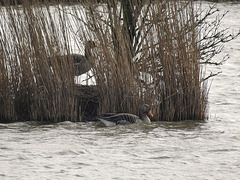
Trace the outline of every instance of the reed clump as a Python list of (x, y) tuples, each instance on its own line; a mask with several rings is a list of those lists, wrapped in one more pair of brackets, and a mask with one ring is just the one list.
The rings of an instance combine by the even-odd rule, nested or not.
[(196, 15), (194, 11), (194, 6), (192, 2), (172, 1), (156, 1), (152, 2), (144, 1), (134, 1), (132, 2), (123, 0), (119, 2), (109, 1), (104, 5), (99, 6), (99, 4), (84, 6), (87, 10), (87, 26), (92, 32), (94, 38), (99, 42), (100, 46), (96, 55), (94, 65), (94, 70), (100, 96), (101, 100), (101, 112), (127, 112), (137, 113), (138, 106), (144, 103), (152, 105), (156, 120), (177, 121), (187, 119), (196, 120), (205, 119), (206, 115), (207, 95), (207, 90), (205, 84), (201, 81), (202, 75), (199, 63), (200, 55), (200, 45), (197, 43), (199, 39), (197, 25)]
[[(128, 1), (124, 0), (116, 1), (105, 0), (103, 3), (99, 1), (72, 5), (57, 4), (51, 5), (44, 3), (23, 1), (23, 6), (6, 6), (0, 9), (0, 32), (1, 36), (0, 43), (0, 119), (6, 122), (22, 120), (48, 120), (56, 122), (65, 120), (78, 121), (84, 118), (84, 110), (91, 114), (111, 112), (130, 112), (136, 114), (139, 106), (144, 103), (151, 104), (156, 120), (177, 121), (188, 119), (197, 120), (206, 119), (207, 95), (207, 89), (200, 63), (211, 63), (210, 57), (216, 53), (216, 47), (223, 41), (217, 41), (213, 33), (211, 43), (203, 44), (205, 36), (201, 37), (201, 24), (208, 15), (201, 17), (194, 9), (193, 1), (184, 2), (179, 0), (169, 1)], [(77, 88), (74, 84), (74, 77), (73, 60), (70, 55), (72, 52), (82, 53), (83, 43), (89, 40), (93, 40), (98, 44), (98, 48), (94, 52), (91, 60), (93, 77), (96, 84), (91, 94), (94, 98), (83, 99), (90, 91), (85, 88)], [(93, 105), (88, 107), (89, 99)]]
[[(59, 61), (59, 55), (68, 54), (70, 50), (68, 42), (68, 36), (63, 12), (57, 11), (49, 6), (43, 6), (34, 1), (29, 4), (27, 0), (23, 5), (18, 7), (14, 6), (6, 6), (0, 9), (0, 31), (1, 35), (0, 44), (0, 57), (1, 61), (0, 66), (1, 70), (0, 79), (1, 94), (0, 95), (0, 119), (9, 122), (15, 121), (36, 120), (49, 120), (55, 122), (65, 120), (76, 120), (77, 116), (75, 109), (75, 99), (73, 93), (74, 89), (72, 59), (63, 58)], [(58, 20), (56, 23), (56, 17)]]

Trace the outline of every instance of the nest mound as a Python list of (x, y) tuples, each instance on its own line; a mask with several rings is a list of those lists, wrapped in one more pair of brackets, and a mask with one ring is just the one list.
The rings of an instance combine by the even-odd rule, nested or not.
[(87, 86), (88, 85), (84, 85), (82, 86), (77, 86), (74, 95), (75, 93), (77, 111), (79, 119), (76, 121), (90, 121), (94, 119), (97, 115), (100, 100), (99, 97), (97, 90), (97, 86), (93, 85)]

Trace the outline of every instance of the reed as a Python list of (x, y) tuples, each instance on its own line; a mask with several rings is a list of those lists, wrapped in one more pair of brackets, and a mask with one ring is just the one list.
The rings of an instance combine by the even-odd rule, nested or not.
[[(0, 39), (1, 47), (1, 77), (1, 98), (0, 102), (1, 110), (0, 118), (8, 121), (37, 120), (49, 120), (53, 121), (72, 120), (76, 120), (76, 114), (74, 110), (75, 102), (73, 94), (73, 77), (72, 62), (68, 59), (62, 59), (59, 62), (58, 56), (69, 52), (68, 36), (66, 26), (64, 14), (59, 11), (52, 11), (51, 6), (43, 6), (38, 3), (32, 1), (30, 5), (26, 0), (23, 5), (19, 7), (13, 6), (7, 6), (1, 9), (1, 41)], [(58, 22), (54, 21), (57, 17)]]
[[(210, 49), (209, 53), (213, 52), (208, 46), (204, 49), (201, 43), (201, 27), (198, 19), (199, 15), (195, 12), (193, 3), (176, 0), (154, 1), (128, 1), (124, 0), (118, 1), (105, 1), (101, 3), (86, 2), (80, 5), (66, 6), (60, 3), (54, 6), (36, 1), (30, 1), (25, 0), (22, 6), (6, 6), (0, 9), (0, 32), (1, 36), (0, 43), (0, 94), (0, 119), (4, 121), (37, 120), (48, 120), (56, 122), (66, 120), (76, 121), (83, 118), (82, 109), (87, 108), (80, 105), (81, 98), (76, 96), (77, 89), (74, 85), (74, 78), (73, 61), (70, 55), (74, 50), (81, 52), (83, 42), (93, 39), (98, 44), (98, 48), (93, 53), (91, 61), (93, 68), (93, 72), (97, 87), (97, 95), (101, 101), (98, 110), (94, 109), (97, 113), (116, 112), (130, 112), (136, 114), (139, 106), (144, 103), (151, 104), (156, 120), (177, 121), (188, 119), (197, 120), (206, 119), (207, 95), (207, 87), (203, 77), (203, 71), (200, 66), (203, 50)], [(67, 58), (60, 58), (64, 53)], [(85, 93), (78, 89), (78, 94)], [(215, 43), (215, 47), (219, 44)]]
[(95, 39), (99, 42), (100, 46), (96, 55), (94, 65), (95, 76), (101, 100), (101, 112), (127, 112), (137, 113), (138, 106), (144, 103), (152, 104), (156, 120), (177, 121), (187, 119), (196, 120), (205, 119), (206, 115), (207, 96), (206, 85), (201, 82), (202, 72), (199, 65), (200, 51), (200, 47), (197, 43), (199, 39), (197, 28), (197, 23), (196, 16), (192, 2), (173, 1), (156, 1), (152, 2), (134, 1), (132, 2), (123, 0), (119, 2), (109, 1), (105, 6), (93, 5), (86, 5), (87, 13), (87, 26), (92, 32)]

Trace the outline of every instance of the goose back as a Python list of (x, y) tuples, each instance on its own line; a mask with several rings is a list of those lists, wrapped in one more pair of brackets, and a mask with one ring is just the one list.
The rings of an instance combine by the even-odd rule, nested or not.
[(124, 113), (114, 114), (115, 113), (111, 114), (105, 114), (97, 117), (96, 119), (97, 119), (101, 121), (105, 124), (106, 124), (106, 121), (110, 123), (108, 124), (117, 125), (123, 125), (135, 123), (141, 122), (141, 119), (137, 116), (132, 114)]
[(123, 125), (135, 123), (143, 123), (150, 124), (151, 122), (150, 118), (147, 116), (153, 116), (151, 112), (150, 106), (146, 104), (143, 104), (139, 109), (139, 117), (133, 114), (127, 113), (118, 113), (104, 114), (97, 117), (95, 118), (103, 122), (106, 126)]

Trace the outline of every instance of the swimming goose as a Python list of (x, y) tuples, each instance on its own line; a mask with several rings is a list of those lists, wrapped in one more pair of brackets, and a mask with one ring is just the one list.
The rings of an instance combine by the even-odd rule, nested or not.
[(103, 122), (106, 126), (123, 125), (135, 123), (143, 123), (150, 124), (151, 122), (150, 118), (148, 116), (153, 117), (153, 115), (151, 112), (150, 106), (146, 104), (140, 106), (139, 111), (139, 117), (133, 114), (127, 113), (118, 113), (104, 114), (97, 117), (95, 118)]

